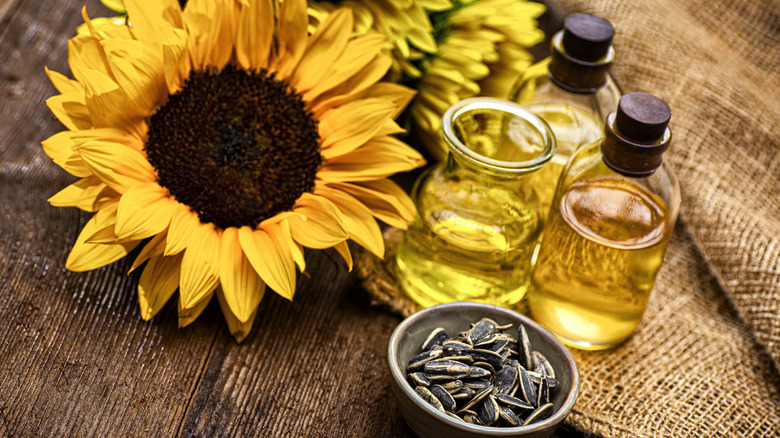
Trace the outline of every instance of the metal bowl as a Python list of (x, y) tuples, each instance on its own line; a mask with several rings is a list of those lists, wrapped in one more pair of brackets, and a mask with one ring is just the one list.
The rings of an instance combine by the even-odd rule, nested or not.
[[(417, 436), (422, 438), (435, 437), (459, 438), (474, 437), (548, 437), (558, 428), (573, 407), (579, 391), (579, 372), (571, 354), (563, 344), (551, 333), (523, 315), (501, 307), (480, 303), (458, 302), (434, 306), (419, 312), (405, 319), (393, 332), (388, 343), (388, 360), (392, 378), (392, 387), (404, 419)], [(524, 324), (533, 349), (543, 353), (554, 368), (559, 385), (550, 396), (555, 410), (549, 418), (532, 424), (514, 427), (499, 427), (476, 425), (450, 417), (420, 398), (406, 379), (406, 368), (410, 359), (420, 352), (422, 344), (433, 329), (441, 326), (452, 335), (465, 330), (484, 317), (491, 318), (500, 325), (512, 323), (516, 329), (520, 324)]]

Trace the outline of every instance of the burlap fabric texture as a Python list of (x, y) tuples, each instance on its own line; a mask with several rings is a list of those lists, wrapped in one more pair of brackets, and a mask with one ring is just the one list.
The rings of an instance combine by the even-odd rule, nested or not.
[[(587, 11), (608, 18), (616, 27), (615, 45), (618, 57), (612, 72), (626, 92), (643, 91), (662, 97), (672, 108), (673, 145), (666, 156), (680, 181), (683, 195), (681, 216), (640, 329), (629, 341), (616, 349), (597, 353), (574, 352), (582, 377), (581, 394), (566, 424), (588, 433), (609, 437), (639, 436), (656, 437), (780, 437), (780, 162), (780, 2), (776, 0), (560, 0), (551, 6), (563, 14)], [(398, 292), (387, 264), (362, 254), (358, 262), (359, 275), (376, 302), (406, 315), (415, 309)], [(391, 250), (397, 229), (385, 233)]]

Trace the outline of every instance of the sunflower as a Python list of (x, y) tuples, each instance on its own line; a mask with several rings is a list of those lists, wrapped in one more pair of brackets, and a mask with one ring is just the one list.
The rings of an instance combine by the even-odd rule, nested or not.
[(421, 79), (404, 82), (417, 89), (418, 93), (408, 111), (413, 121), (415, 135), (432, 157), (440, 161), (446, 153), (446, 147), (442, 141), (440, 133), (442, 114), (452, 105), (461, 100), (478, 95), (507, 98), (515, 81), (523, 76), (534, 60), (527, 49), (543, 41), (544, 33), (537, 27), (536, 19), (546, 10), (543, 4), (521, 0), (460, 0), (451, 10), (435, 15), (433, 21), (437, 29), (436, 35), (439, 48), (434, 55), (424, 57), (415, 63), (423, 73)]
[(325, 1), (311, 1), (309, 7), (309, 13), (311, 20), (311, 28), (316, 28), (320, 22), (324, 21), (331, 12), (341, 6), (347, 6), (354, 10), (356, 21), (355, 33), (361, 34), (375, 31), (388, 37), (386, 50), (393, 56), (394, 62), (387, 80), (397, 81), (404, 76), (420, 77), (422, 73), (409, 61), (419, 59), (425, 55), (435, 53), (438, 49), (434, 36), (434, 29), (428, 14), (449, 10), (452, 6), (451, 0), (408, 0), (404, 1), (384, 0), (348, 0), (339, 2)]
[(415, 210), (407, 195), (386, 177), (425, 164), (420, 154), (392, 136), (403, 131), (393, 120), (413, 96), (413, 91), (400, 85), (378, 82), (390, 68), (391, 58), (379, 53), (387, 38), (374, 34), (353, 37), (353, 15), (349, 8), (335, 10), (310, 36), (305, 0), (286, 0), (279, 5), (269, 0), (190, 0), (183, 10), (175, 0), (125, 0), (130, 26), (95, 26), (82, 10), (90, 35), (78, 35), (68, 42), (72, 79), (46, 69), (59, 93), (46, 103), (67, 129), (42, 142), (44, 150), (59, 166), (80, 179), (49, 199), (53, 206), (74, 206), (94, 214), (79, 234), (65, 264), (72, 271), (91, 270), (115, 262), (140, 246), (131, 270), (143, 267), (137, 287), (142, 318), (151, 319), (178, 289), (179, 325), (192, 323), (216, 294), (230, 331), (239, 342), (248, 335), (267, 287), (291, 300), (296, 287), (296, 268), (305, 271), (304, 248), (335, 248), (351, 270), (350, 239), (381, 258), (385, 248), (377, 220), (405, 229)]

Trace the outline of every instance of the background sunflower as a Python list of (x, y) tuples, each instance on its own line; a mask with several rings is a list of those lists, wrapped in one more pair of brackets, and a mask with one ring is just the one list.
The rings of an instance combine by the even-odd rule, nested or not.
[(353, 14), (347, 7), (333, 12), (309, 35), (305, 0), (286, 0), (278, 6), (270, 0), (191, 0), (183, 11), (175, 0), (129, 0), (125, 2), (132, 27), (109, 24), (98, 27), (83, 13), (89, 33), (69, 40), (69, 63), (75, 79), (46, 70), (59, 93), (46, 102), (67, 129), (42, 142), (44, 150), (59, 166), (80, 179), (49, 199), (53, 206), (73, 206), (95, 213), (80, 233), (66, 263), (69, 270), (91, 270), (113, 262), (141, 246), (132, 269), (144, 267), (137, 287), (142, 316), (149, 320), (178, 289), (179, 324), (192, 323), (216, 294), (232, 335), (240, 342), (248, 335), (266, 287), (291, 300), (296, 282), (295, 269), (305, 270), (303, 248), (336, 248), (351, 269), (350, 239), (381, 258), (385, 247), (376, 218), (401, 229), (414, 216), (414, 207), (406, 194), (386, 177), (425, 164), (420, 154), (392, 136), (404, 131), (393, 121), (413, 96), (413, 91), (400, 85), (378, 82), (388, 71), (393, 61), (379, 52), (387, 40), (379, 34), (353, 35)]

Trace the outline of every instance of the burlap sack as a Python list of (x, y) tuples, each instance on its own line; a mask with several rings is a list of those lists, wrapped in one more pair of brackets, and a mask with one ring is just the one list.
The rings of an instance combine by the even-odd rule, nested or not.
[[(733, 1), (729, 0), (558, 0), (553, 7), (560, 7), (562, 13), (591, 12), (612, 20), (617, 32), (614, 43), (619, 55), (612, 72), (626, 91), (646, 91), (667, 100), (672, 109), (673, 146), (667, 156), (680, 181), (683, 197), (680, 219), (639, 331), (625, 344), (610, 351), (592, 353), (574, 352), (583, 379), (580, 396), (566, 424), (587, 433), (611, 437), (628, 436), (780, 436), (780, 202), (780, 3), (776, 0)], [(398, 292), (386, 264), (363, 254), (358, 261), (358, 273), (375, 301), (405, 315), (415, 310)], [(390, 249), (398, 230), (386, 232)]]

